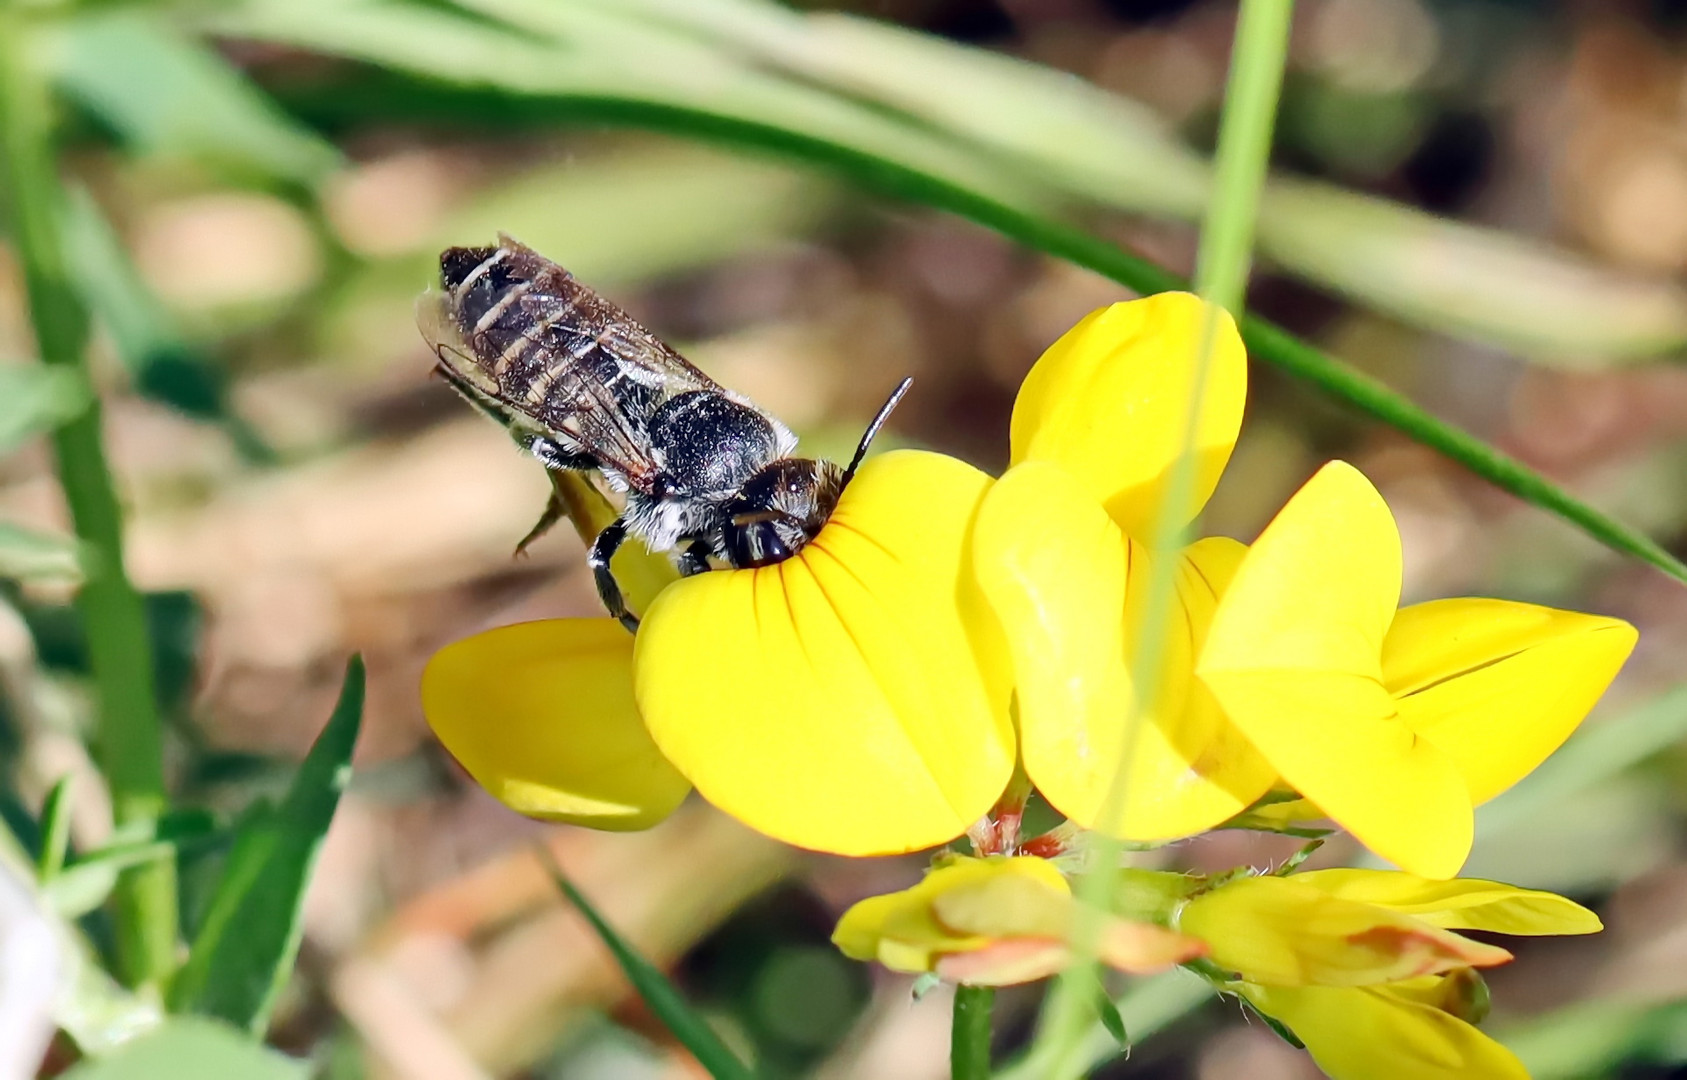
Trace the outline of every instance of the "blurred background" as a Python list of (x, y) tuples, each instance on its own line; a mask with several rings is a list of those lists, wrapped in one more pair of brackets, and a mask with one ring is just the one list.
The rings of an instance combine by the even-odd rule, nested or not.
[[(285, 778), (326, 717), (348, 652), (368, 658), (370, 699), (354, 777), (307, 901), (305, 947), (272, 1041), (341, 1078), (597, 1080), (702, 1076), (628, 992), (594, 935), (559, 901), (527, 849), (543, 839), (612, 918), (775, 1076), (913, 1080), (947, 1075), (948, 996), (845, 960), (826, 943), (834, 919), (852, 901), (915, 881), (925, 858), (852, 861), (784, 850), (695, 803), (652, 833), (624, 836), (546, 828), (514, 816), (472, 785), (432, 740), (419, 709), (417, 677), (433, 649), (493, 624), (598, 612), (579, 544), (565, 528), (512, 559), (548, 492), (543, 472), (435, 378), (412, 312), (441, 248), (510, 233), (558, 260), (827, 453), (843, 453), (896, 379), (916, 376), (889, 437), (1001, 469), (1014, 390), (1043, 347), (1091, 308), (1131, 295), (1111, 280), (919, 203), (870, 159), (900, 160), (1013, 206), (1059, 215), (1183, 273), (1191, 268), (1234, 6), (1183, 0), (890, 0), (786, 9), (749, 2), (277, 2), (202, 6), (108, 2), (66, 7), (47, 43), (73, 201), (73, 268), (97, 315), (96, 368), (172, 725), (168, 770), (183, 796), (232, 813)], [(1687, 5), (1666, 0), (1302, 0), (1250, 305), (1687, 555), (1687, 373), (1672, 361), (1687, 337)], [(1304, 383), (1256, 364), (1242, 443), (1207, 516), (1207, 531), (1248, 539), (1320, 461), (1342, 455), (1377, 480), (1405, 534), (1408, 600), (1481, 593), (1619, 615), (1641, 626), (1640, 650), (1564, 762), (1485, 810), (1470, 873), (1564, 892), (1598, 908), (1610, 930), (1596, 939), (1523, 945), (1518, 963), (1494, 974), (1495, 1031), (1543, 1077), (1687, 1077), (1687, 698), (1675, 690), (1687, 641), (1687, 592)], [(66, 769), (92, 775), (79, 735), (89, 722), (66, 513), (39, 439), (0, 460), (0, 660), (9, 797), (30, 804)], [(1317, 1070), (1231, 1002), (1149, 995), (1133, 1051), (1099, 1075), (1164, 1080), (1297, 1080)], [(1284, 856), (1294, 844), (1229, 832), (1154, 854), (1159, 864), (1217, 868)], [(0, 358), (33, 354), (16, 263), (0, 246)], [(1002, 996), (998, 1051), (1023, 1045), (1038, 996), (1032, 988)], [(830, 155), (766, 133), (792, 129), (854, 149)], [(90, 803), (75, 821), (81, 844), (110, 826)], [(979, 61), (972, 48), (1020, 57), (1062, 74)]]

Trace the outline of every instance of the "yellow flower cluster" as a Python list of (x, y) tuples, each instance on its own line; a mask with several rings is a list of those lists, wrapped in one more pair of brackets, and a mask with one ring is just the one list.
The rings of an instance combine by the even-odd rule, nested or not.
[[(601, 828), (644, 828), (668, 815), (693, 787), (728, 814), (793, 845), (847, 855), (894, 854), (946, 844), (988, 816), (1019, 771), (1075, 826), (1146, 844), (1193, 836), (1241, 816), (1328, 817), (1405, 873), (1324, 872), (1196, 885), (1159, 919), (1118, 919), (1104, 936), (1103, 958), (1130, 971), (1204, 958), (1238, 994), (1293, 1028), (1334, 1075), (1367, 1075), (1317, 1032), (1369, 1028), (1421, 1077), (1522, 1075), (1513, 1060), (1467, 1024), (1472, 969), (1509, 958), (1451, 930), (1579, 934), (1598, 924), (1570, 902), (1483, 882), (1452, 881), (1471, 849), (1474, 807), (1510, 787), (1552, 753), (1585, 717), (1633, 648), (1636, 632), (1623, 621), (1495, 599), (1452, 599), (1400, 607), (1402, 542), (1389, 508), (1357, 469), (1335, 461), (1309, 479), (1251, 546), (1216, 536), (1160, 556), (1147, 543), (1186, 445), (1193, 456), (1195, 515), (1216, 486), (1239, 433), (1246, 393), (1246, 353), (1229, 317), (1175, 292), (1105, 308), (1085, 318), (1047, 351), (1024, 381), (1012, 416), (1010, 468), (997, 480), (942, 454), (898, 450), (867, 462), (818, 536), (791, 559), (763, 568), (702, 574), (670, 584), (652, 601), (635, 641), (609, 619), (540, 621), (491, 631), (442, 649), (424, 674), (423, 703), (440, 740), (491, 793), (522, 813)], [(851, 955), (970, 982), (1023, 981), (1059, 968), (1071, 894), (1052, 865), (1024, 858), (946, 862), (911, 891), (865, 902), (840, 923), (837, 942)], [(1146, 626), (1142, 609), (1155, 558), (1174, 558), (1175, 599), (1160, 625)], [(1159, 671), (1132, 670), (1140, 635), (1161, 634)], [(1209, 344), (1204, 391), (1190, 411), (1201, 342)]]
[[(1511, 953), (1454, 932), (1467, 929), (1519, 936), (1585, 934), (1601, 929), (1595, 915), (1563, 897), (1480, 880), (1431, 881), (1398, 871), (1324, 870), (1282, 876), (1227, 876), (1210, 882), (1170, 872), (1128, 871), (1132, 918), (1109, 917), (1100, 940), (1099, 958), (1119, 970), (1143, 974), (1200, 958), (1221, 987), (1291, 1029), (1326, 1073), (1338, 1080), (1361, 1080), (1382, 1075), (1403, 1080), (1526, 1080), (1527, 1074), (1514, 1055), (1477, 1029), (1488, 999), (1477, 969), (1507, 962)], [(995, 985), (1027, 981), (1057, 971), (1066, 958), (1066, 928), (1075, 902), (1054, 866), (1040, 858), (955, 859), (935, 868), (913, 889), (860, 902), (842, 917), (833, 940), (846, 955), (907, 972), (927, 972), (968, 984)]]

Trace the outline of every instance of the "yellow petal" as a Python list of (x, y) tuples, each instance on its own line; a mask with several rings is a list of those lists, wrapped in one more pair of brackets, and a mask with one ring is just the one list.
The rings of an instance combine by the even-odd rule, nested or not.
[(1149, 537), (1173, 463), (1183, 451), (1199, 348), (1210, 311), (1213, 337), (1199, 420), (1192, 448), (1196, 458), (1196, 483), (1186, 520), (1198, 513), (1215, 487), (1236, 441), (1246, 396), (1246, 354), (1231, 317), (1186, 293), (1164, 293), (1094, 311), (1052, 345), (1027, 375), (1017, 397), (1011, 425), (1011, 464), (1042, 460), (1067, 467), (1130, 536)]
[(1245, 556), (1216, 613), (1196, 671), (1237, 727), (1293, 787), (1383, 857), (1425, 877), (1451, 877), (1470, 851), (1474, 817), (1467, 787), (1453, 759), (1402, 722), (1396, 703), (1381, 681), (1382, 644), (1398, 603), (1401, 575), (1400, 540), (1390, 512), (1370, 483), (1350, 465), (1335, 461), (1319, 471), (1286, 505)]
[(1494, 599), (1451, 599), (1414, 605), (1399, 611), (1383, 645), (1383, 681), (1400, 701), (1404, 722), (1451, 757), (1465, 777), (1475, 805), (1492, 798), (1529, 773), (1564, 742), (1595, 704), (1633, 649), (1638, 635), (1632, 626), (1619, 620)]
[[(855, 904), (842, 916), (831, 939), (844, 954), (858, 960), (876, 959), (897, 971), (928, 971), (938, 954), (979, 949), (998, 937), (1006, 926), (1048, 925), (1048, 906), (1069, 904), (1070, 890), (1061, 872), (1045, 860), (1028, 857), (978, 859), (959, 856), (932, 869), (916, 886), (898, 892), (869, 898)], [(1006, 882), (1029, 889), (1011, 898), (1013, 906), (999, 914), (963, 900), (947, 913), (958, 925), (950, 925), (938, 916), (938, 903), (958, 893), (976, 892), (976, 896), (988, 896), (992, 885)], [(975, 918), (980, 926), (963, 925)]]
[(502, 627), (454, 643), (434, 654), (423, 674), (421, 692), (426, 717), (442, 744), (486, 790), (522, 814), (605, 829), (641, 829), (664, 819), (684, 798), (691, 786), (661, 755), (642, 724), (633, 701), (632, 638), (616, 621), (607, 618), (535, 621)]
[(1402, 560), (1400, 536), (1385, 502), (1365, 477), (1345, 461), (1325, 464), (1285, 505), (1247, 553), (1230, 584), (1210, 632), (1202, 661), (1203, 672), (1278, 670), (1340, 673), (1375, 682), (1380, 690), (1382, 641), (1395, 615), (1401, 587)]
[(1300, 1038), (1319, 1067), (1334, 1080), (1501, 1080), (1528, 1080), (1528, 1073), (1512, 1053), (1473, 1026), (1437, 1008), (1390, 993), (1386, 988), (1268, 987), (1242, 985), (1240, 993), (1265, 1014), (1283, 1022)]
[(1001, 871), (981, 880), (958, 883), (931, 899), (932, 910), (939, 923), (953, 933), (1005, 937), (1064, 937), (1069, 926), (1071, 898), (1070, 890), (1063, 877), (1019, 871), (1019, 867), (1055, 869), (1042, 860), (1025, 857), (983, 864)]
[(1139, 727), (1122, 822), (1100, 822), (1110, 787), (1122, 759), (1125, 727), (1134, 705), (1127, 603), (1145, 594), (1149, 563), (1144, 547), (1123, 534), (1076, 478), (1054, 463), (1032, 462), (1012, 468), (985, 497), (974, 536), (979, 582), (1002, 624), (1013, 656), (1022, 754), (1028, 775), (1056, 808), (1085, 827), (1105, 829), (1135, 841), (1156, 841), (1194, 835), (1236, 814), (1265, 792), (1275, 774), (1226, 718), (1206, 689), (1192, 685), (1189, 670), (1211, 613), (1243, 550), (1240, 544), (1218, 537), (1188, 548), (1179, 568), (1177, 602), (1170, 613), (1164, 671), (1155, 713)]
[(1562, 935), (1595, 933), (1603, 927), (1596, 914), (1566, 898), (1555, 894), (1477, 879), (1431, 881), (1400, 872), (1359, 869), (1330, 869), (1297, 873), (1292, 880), (1348, 900), (1385, 906), (1442, 928), (1478, 930), (1515, 935)]
[(821, 533), (794, 557), (765, 568), (705, 573), (678, 582), (659, 594), (636, 639), (635, 685), (638, 703), (657, 745), (711, 802), (761, 832), (803, 847), (849, 855), (897, 853), (932, 846), (956, 837), (992, 807), (1013, 771), (1016, 741), (1008, 709), (1012, 678), (998, 631), (975, 586), (967, 537), (990, 478), (962, 462), (929, 452), (899, 451), (878, 456), (862, 468)]
[(1509, 961), (1511, 954), (1495, 946), (1480, 943), (1385, 908), (1343, 899), (1290, 879), (1262, 875), (1230, 882), (1193, 898), (1178, 916), (1176, 928), (1209, 943), (1211, 960), (1251, 983), (1284, 986), (1312, 985), (1341, 986), (1372, 985), (1467, 967), (1491, 966)]

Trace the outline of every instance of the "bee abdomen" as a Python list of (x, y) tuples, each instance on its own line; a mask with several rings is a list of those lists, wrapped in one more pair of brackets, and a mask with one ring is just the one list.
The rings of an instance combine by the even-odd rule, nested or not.
[(554, 280), (542, 284), (530, 276), (506, 248), (454, 248), (441, 257), (442, 277), (459, 334), (472, 350), (476, 363), (495, 378), (501, 398), (533, 408), (547, 399), (552, 387), (575, 360), (583, 330), (572, 321), (577, 305), (576, 296), (556, 289)]

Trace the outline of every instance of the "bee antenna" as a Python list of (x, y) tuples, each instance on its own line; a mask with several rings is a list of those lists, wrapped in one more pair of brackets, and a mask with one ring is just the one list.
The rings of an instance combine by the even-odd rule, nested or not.
[(866, 429), (843, 477), (843, 486), (847, 486), (852, 479), (863, 460), (871, 443), (912, 384), (912, 377), (905, 377), (894, 390)]

